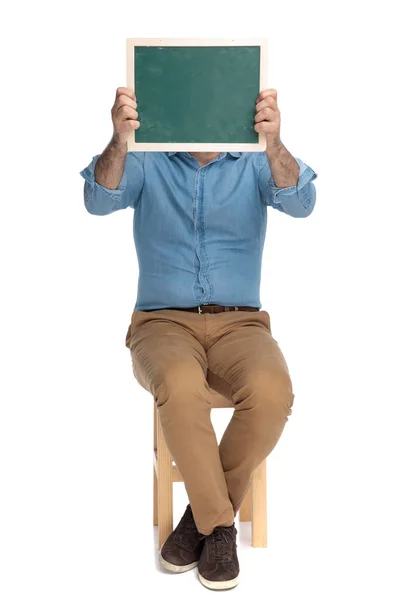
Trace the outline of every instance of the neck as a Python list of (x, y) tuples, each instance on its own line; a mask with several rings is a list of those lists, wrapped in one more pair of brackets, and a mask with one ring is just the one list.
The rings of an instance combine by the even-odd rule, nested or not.
[(196, 158), (201, 166), (203, 166), (207, 164), (217, 157), (218, 157), (220, 153), (218, 152), (189, 152), (189, 155), (190, 154)]

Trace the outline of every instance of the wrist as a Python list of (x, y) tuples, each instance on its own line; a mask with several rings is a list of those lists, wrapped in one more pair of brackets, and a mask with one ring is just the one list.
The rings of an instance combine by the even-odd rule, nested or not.
[(117, 134), (113, 134), (110, 144), (110, 148), (111, 147), (117, 152), (124, 155), (127, 153), (127, 140), (123, 138), (122, 138)]
[(278, 155), (284, 147), (282, 142), (279, 136), (275, 136), (272, 138), (268, 138), (267, 136), (267, 146), (266, 151), (267, 157), (272, 157)]

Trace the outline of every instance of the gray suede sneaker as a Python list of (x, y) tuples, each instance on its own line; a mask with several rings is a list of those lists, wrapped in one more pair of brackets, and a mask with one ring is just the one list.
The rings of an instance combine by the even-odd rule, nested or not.
[(198, 565), (199, 578), (202, 584), (206, 587), (213, 590), (229, 589), (234, 587), (238, 584), (239, 566), (236, 539), (237, 531), (234, 524), (228, 527), (219, 526), (215, 528), (211, 534), (205, 537), (205, 542)]
[(172, 572), (179, 573), (187, 571), (197, 566), (205, 541), (205, 536), (199, 533), (196, 526), (191, 508), (189, 503), (183, 516), (177, 526), (167, 539), (160, 549), (159, 557), (161, 565), (166, 569)]

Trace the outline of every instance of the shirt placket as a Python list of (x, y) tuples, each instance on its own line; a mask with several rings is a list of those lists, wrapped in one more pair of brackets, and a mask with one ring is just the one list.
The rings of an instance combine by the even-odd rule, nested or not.
[(199, 304), (203, 304), (210, 299), (210, 290), (208, 266), (205, 243), (204, 205), (204, 185), (208, 165), (198, 169), (195, 178), (195, 187), (193, 213), (194, 217), (194, 226), (195, 246), (196, 254), (198, 259), (196, 276), (199, 288)]

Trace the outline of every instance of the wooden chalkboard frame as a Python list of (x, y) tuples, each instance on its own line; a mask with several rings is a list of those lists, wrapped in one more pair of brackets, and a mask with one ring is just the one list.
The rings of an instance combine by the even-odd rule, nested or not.
[[(214, 39), (192, 38), (127, 38), (126, 43), (126, 82), (127, 88), (134, 89), (134, 53), (134, 47), (139, 46), (255, 46), (260, 47), (260, 91), (267, 88), (267, 65), (268, 43), (266, 39)], [(257, 152), (266, 150), (266, 140), (264, 132), (258, 134), (259, 143), (195, 143), (191, 142), (183, 143), (157, 143), (151, 142), (141, 143), (135, 142), (135, 132), (133, 132), (128, 142), (128, 151), (215, 151), (223, 152), (232, 151)]]

